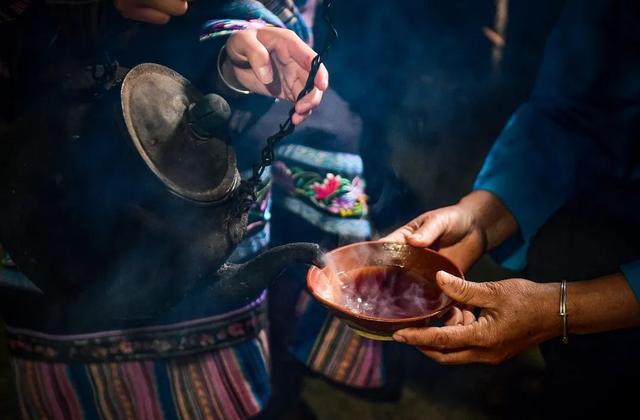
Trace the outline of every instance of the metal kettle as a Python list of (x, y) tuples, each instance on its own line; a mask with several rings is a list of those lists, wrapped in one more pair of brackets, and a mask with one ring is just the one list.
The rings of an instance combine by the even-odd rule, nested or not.
[(217, 94), (203, 95), (183, 77), (169, 68), (154, 64), (141, 64), (130, 70), (122, 83), (119, 101), (106, 101), (69, 104), (55, 94), (48, 95), (4, 137), (7, 155), (0, 157), (0, 238), (22, 271), (45, 293), (68, 305), (82, 301), (84, 307), (93, 306), (97, 312), (125, 319), (147, 319), (168, 309), (184, 295), (197, 290), (210, 296), (209, 302), (222, 311), (232, 309), (256, 297), (280, 271), (293, 262), (320, 264), (321, 250), (317, 244), (295, 243), (273, 248), (241, 265), (228, 264), (227, 260), (246, 232), (247, 211), (237, 211), (241, 181), (236, 165), (236, 156), (226, 131), (230, 112), (229, 104)]

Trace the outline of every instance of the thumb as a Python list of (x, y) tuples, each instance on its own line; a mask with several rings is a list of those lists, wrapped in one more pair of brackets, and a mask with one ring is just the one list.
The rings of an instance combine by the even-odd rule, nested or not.
[(438, 271), (436, 274), (436, 280), (439, 286), (446, 295), (452, 299), (458, 302), (471, 305), (480, 308), (488, 306), (493, 302), (485, 284), (467, 281), (459, 277), (450, 274), (444, 271)]
[(407, 236), (411, 235), (412, 231), (405, 226), (405, 227), (400, 228), (388, 235), (380, 239), (380, 241), (389, 242), (394, 242), (405, 243)]
[(445, 221), (446, 219), (439, 214), (431, 214), (427, 213), (426, 215), (420, 217), (417, 222), (418, 225), (413, 233), (407, 237), (407, 242), (416, 247), (432, 247), (437, 240), (447, 231), (447, 225)]

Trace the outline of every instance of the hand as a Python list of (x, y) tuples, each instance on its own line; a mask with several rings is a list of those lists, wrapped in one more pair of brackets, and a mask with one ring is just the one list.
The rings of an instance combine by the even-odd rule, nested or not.
[(479, 225), (470, 209), (459, 204), (451, 206), (442, 208), (424, 213), (382, 239), (383, 241), (407, 243), (416, 247), (431, 247), (437, 249), (442, 254), (450, 258), (465, 272), (485, 251), (487, 240), (483, 227)]
[(461, 199), (458, 204), (424, 213), (409, 223), (381, 240), (388, 241), (407, 243), (417, 247), (432, 247), (438, 249), (440, 253), (448, 257), (464, 271), (468, 270), (486, 251), (496, 246), (510, 236), (517, 232), (519, 226), (506, 206), (491, 192), (480, 190), (473, 192)]
[(125, 18), (153, 24), (167, 24), (172, 16), (180, 16), (187, 12), (188, 6), (188, 2), (184, 0), (114, 0), (114, 4), (116, 8), (120, 13)]
[[(439, 252), (448, 257), (465, 272), (484, 252), (486, 245), (485, 234), (475, 221), (472, 212), (460, 205), (455, 205), (424, 213), (413, 220), (382, 239), (384, 241), (406, 243), (418, 247), (431, 247), (438, 248)], [(445, 325), (466, 325), (476, 320), (469, 307), (462, 305), (455, 305), (447, 315)]]
[(438, 284), (445, 294), (460, 303), (476, 306), (482, 310), (478, 319), (465, 325), (450, 325), (442, 327), (415, 328), (400, 330), (394, 334), (394, 340), (419, 347), (424, 354), (442, 364), (486, 363), (497, 364), (531, 346), (561, 334), (561, 320), (558, 313), (559, 284), (539, 284), (523, 279), (513, 279), (483, 283), (473, 283), (441, 271), (436, 275)]
[[(294, 102), (305, 84), (311, 67), (311, 63), (316, 53), (293, 32), (282, 28), (264, 27), (265, 28), (243, 30), (232, 34), (226, 44), (227, 58), (221, 65), (224, 79), (234, 85), (239, 85), (253, 92)], [(323, 64), (316, 75), (314, 89), (310, 92), (295, 105), (295, 112), (292, 117), (292, 122), (297, 125), (307, 118), (320, 103), (324, 92), (328, 87), (328, 73)]]

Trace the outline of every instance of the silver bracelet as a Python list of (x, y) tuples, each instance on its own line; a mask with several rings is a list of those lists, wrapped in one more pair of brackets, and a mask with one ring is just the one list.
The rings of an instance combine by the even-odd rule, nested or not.
[(228, 88), (234, 92), (245, 95), (252, 93), (248, 90), (239, 89), (231, 84), (224, 78), (222, 68), (221, 68), (223, 53), (225, 51), (226, 45), (223, 45), (220, 50), (217, 59), (217, 70), (220, 78), (227, 88)]
[(562, 344), (568, 344), (568, 324), (567, 301), (567, 284), (566, 280), (562, 280), (560, 284), (560, 303), (559, 314), (562, 318), (562, 328), (563, 332), (562, 335)]

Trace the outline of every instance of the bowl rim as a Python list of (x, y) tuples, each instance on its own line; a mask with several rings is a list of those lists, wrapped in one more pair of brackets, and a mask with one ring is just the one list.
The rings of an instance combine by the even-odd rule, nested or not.
[[(344, 307), (336, 304), (316, 294), (310, 284), (311, 277), (313, 272), (324, 269), (313, 265), (307, 272), (306, 283), (307, 289), (311, 295), (321, 303), (334, 311), (347, 316), (367, 321), (371, 321), (385, 323), (408, 323), (415, 322), (431, 318), (451, 309), (454, 305), (455, 301), (447, 296), (450, 301), (437, 311), (415, 317), (397, 318), (385, 318), (359, 314), (347, 311)], [(374, 241), (362, 241), (353, 243), (336, 248), (326, 253), (328, 255), (335, 251), (342, 250), (352, 247), (361, 246), (367, 244), (396, 244), (411, 247), (424, 252), (435, 254), (451, 263), (458, 271), (457, 275), (459, 274), (464, 279), (464, 272), (451, 259), (430, 248), (424, 248), (414, 247), (405, 243), (389, 241), (376, 240)]]

